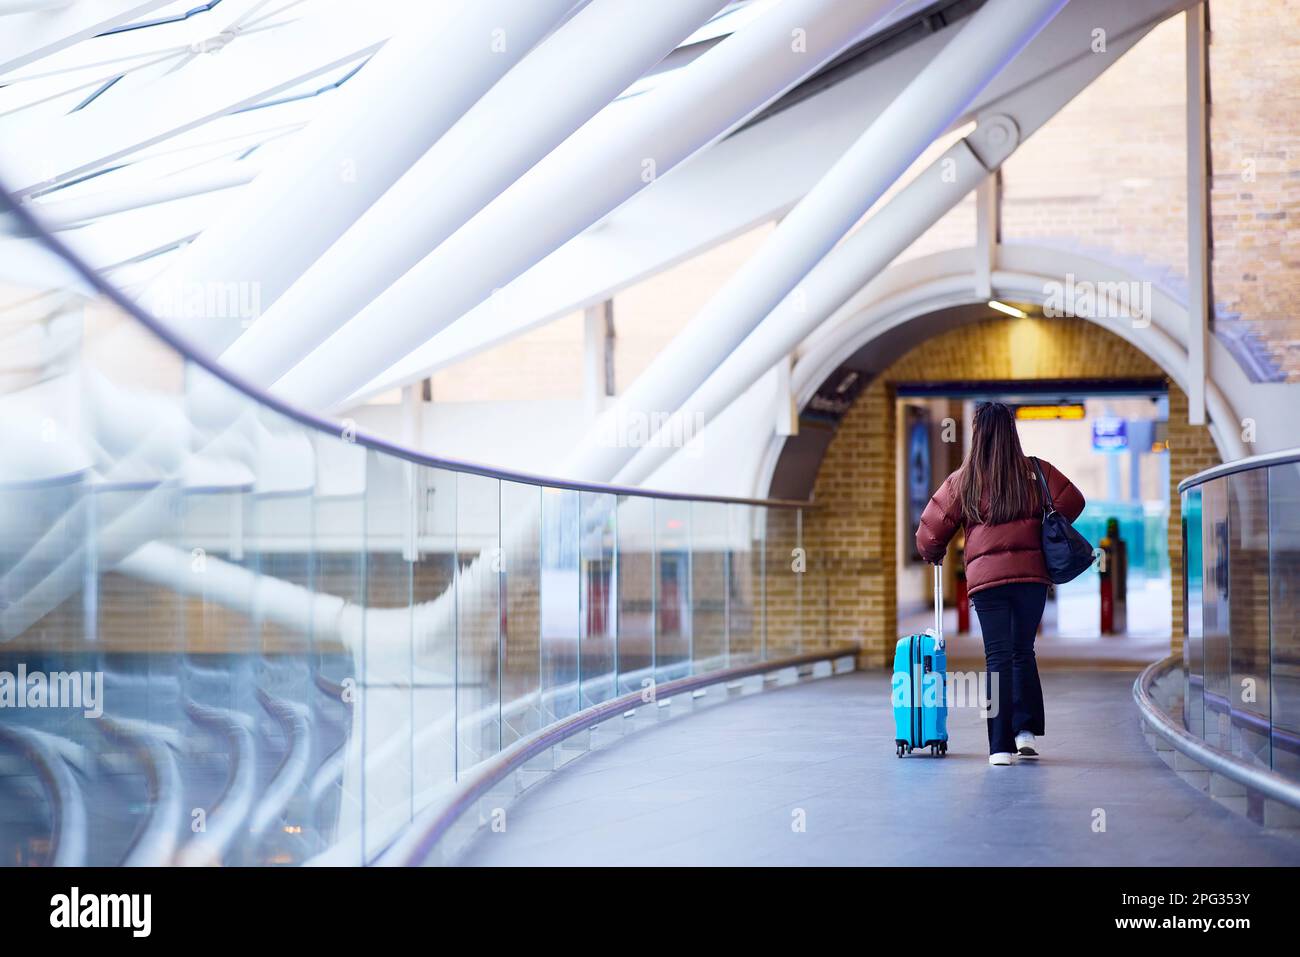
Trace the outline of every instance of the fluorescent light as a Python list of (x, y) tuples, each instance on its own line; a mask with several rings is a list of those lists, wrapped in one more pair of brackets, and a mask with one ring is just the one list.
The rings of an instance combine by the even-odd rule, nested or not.
[(1018, 318), (1028, 318), (1028, 314), (1024, 311), (996, 300), (990, 300), (987, 306), (1003, 313)]

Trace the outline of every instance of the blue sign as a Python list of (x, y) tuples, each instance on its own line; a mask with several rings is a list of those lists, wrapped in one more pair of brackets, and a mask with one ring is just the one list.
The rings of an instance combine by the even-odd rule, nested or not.
[(1127, 424), (1125, 419), (1114, 417), (1102, 417), (1093, 420), (1092, 433), (1092, 443), (1094, 451), (1107, 452), (1118, 452), (1128, 450)]

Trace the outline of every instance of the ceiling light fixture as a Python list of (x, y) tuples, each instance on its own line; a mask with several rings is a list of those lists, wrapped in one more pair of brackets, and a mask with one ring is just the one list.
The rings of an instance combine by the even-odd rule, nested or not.
[(996, 300), (989, 300), (988, 306), (998, 311), (1016, 318), (1028, 318), (1028, 313), (1020, 309), (1001, 302)]

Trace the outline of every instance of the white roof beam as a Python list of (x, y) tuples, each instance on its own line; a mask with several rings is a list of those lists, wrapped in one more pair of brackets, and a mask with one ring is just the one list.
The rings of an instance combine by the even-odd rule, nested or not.
[(47, 228), (58, 230), (101, 217), (188, 197), (244, 185), (252, 181), (261, 169), (261, 163), (251, 159), (243, 162), (214, 165), (208, 164), (152, 182), (139, 184), (126, 189), (102, 192), (83, 197), (44, 204), (39, 208), (39, 217)]
[(907, 83), (922, 63), (941, 48), (947, 32), (932, 34), (906, 51), (860, 72), (709, 147), (628, 200), (593, 227), (576, 236), (507, 285), (490, 300), (475, 307), (348, 398), (348, 407), (370, 396), (419, 379), (539, 325), (612, 297), (619, 291), (789, 211)]
[(640, 11), (635, 29), (627, 29), (627, 0), (595, 0), (527, 55), (370, 208), (221, 358), (224, 364), (253, 381), (268, 384), (278, 379), (577, 129), (659, 61), (722, 5), (722, 0), (663, 0)]
[(898, 0), (843, 3), (830, 0), (786, 0), (644, 95), (608, 109), (589, 122), (389, 288), (276, 384), (277, 392), (316, 408), (338, 402), (552, 251), (700, 149), (720, 137), (867, 34)]
[[(1048, 24), (1068, 0), (989, 0), (961, 28), (935, 59), (930, 61), (797, 206), (782, 221), (778, 228), (593, 426), (565, 460), (561, 474), (588, 480), (610, 480), (639, 450), (628, 443), (608, 440), (609, 431), (632, 416), (675, 413), (723, 362), (799, 284), (888, 190), (925, 149), (966, 111), (982, 89)], [(947, 205), (938, 185), (927, 180), (912, 194), (923, 211), (909, 212), (908, 218), (938, 218)], [(987, 172), (973, 156), (961, 164), (973, 172), (965, 191)], [(794, 315), (806, 307), (796, 295)], [(761, 367), (769, 370), (778, 355)]]
[(172, 0), (102, 0), (94, 3), (77, 2), (54, 8), (15, 13), (4, 21), (4, 30), (0, 37), (0, 73), (5, 73), (57, 52), (167, 4)]
[[(1111, 31), (1106, 56), (1094, 55), (1083, 40), (1079, 53), (1057, 71), (990, 104), (973, 131), (922, 172), (813, 268), (797, 287), (797, 296), (789, 296), (758, 325), (664, 424), (670, 435), (688, 421), (694, 430), (715, 420), (729, 405), (851, 303), (870, 282), (961, 199), (986, 182), (1016, 148), (1145, 35), (1155, 23), (1151, 21), (1121, 34)], [(653, 440), (641, 447), (615, 477), (616, 482), (639, 485), (648, 479), (676, 450), (657, 447)], [(976, 246), (975, 273), (987, 266)]]
[(4, 169), (10, 189), (21, 196), (67, 180), (196, 127), (212, 119), (255, 104), (312, 77), (356, 61), (377, 50), (390, 31), (391, 23), (367, 10), (350, 15), (294, 24), (238, 38), (217, 55), (198, 56), (185, 70), (160, 82), (133, 102), (112, 110), (88, 109), (64, 118), (53, 133), (41, 128), (19, 136), (12, 131), (0, 151), (0, 169)]
[[(499, 310), (492, 301), (478, 305), (341, 403), (349, 408), (376, 394), (419, 379), (542, 324), (581, 309), (760, 224), (783, 216), (905, 85), (921, 64), (936, 54), (950, 34), (945, 29), (712, 146), (617, 209), (597, 226), (574, 238), (503, 289), (499, 298), (511, 308)], [(1185, 5), (1186, 0), (1142, 0), (1107, 5), (1103, 13), (1083, 5), (1070, 5), (975, 102), (971, 117), (995, 109), (1013, 114), (1022, 126), (1044, 112), (1015, 91), (1065, 81), (1064, 64), (1073, 72), (1085, 58), (1087, 68), (1111, 62), (1112, 56), (1077, 52), (1076, 38), (1103, 24), (1111, 37), (1138, 36)], [(1052, 114), (1058, 109), (1054, 93), (1042, 96)]]
[[(574, 0), (479, 0), (462, 6), (458, 18), (448, 21), (444, 6), (428, 3), (358, 75), (339, 90), (340, 101), (317, 121), (157, 280), (160, 301), (177, 301), (168, 291), (196, 282), (257, 281), (264, 306), (274, 301), (433, 144), (574, 6)], [(179, 322), (204, 347), (216, 353), (230, 343), (228, 326), (162, 314), (163, 319)]]

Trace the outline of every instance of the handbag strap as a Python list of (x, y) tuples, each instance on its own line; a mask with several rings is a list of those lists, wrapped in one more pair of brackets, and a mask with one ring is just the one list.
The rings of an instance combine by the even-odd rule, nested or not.
[(1039, 459), (1031, 456), (1039, 481), (1043, 496), (1043, 509), (1046, 514), (1050, 514), (1055, 512), (1054, 502), (1047, 482), (1044, 475)]

